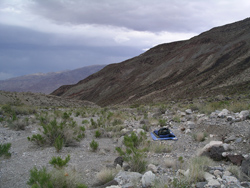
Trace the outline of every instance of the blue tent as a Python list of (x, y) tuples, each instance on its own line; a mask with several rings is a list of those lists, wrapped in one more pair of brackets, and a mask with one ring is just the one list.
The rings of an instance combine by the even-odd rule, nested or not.
[(170, 129), (166, 128), (161, 128), (161, 129), (153, 131), (152, 133), (151, 131), (151, 136), (153, 140), (177, 140), (177, 138)]

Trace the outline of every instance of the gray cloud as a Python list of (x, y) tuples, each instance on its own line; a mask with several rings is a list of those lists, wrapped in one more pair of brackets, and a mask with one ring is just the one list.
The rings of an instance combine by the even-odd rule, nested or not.
[(120, 62), (138, 55), (144, 50), (159, 44), (174, 41), (188, 39), (196, 35), (213, 27), (222, 25), (243, 19), (249, 15), (250, 1), (246, 0), (208, 0), (204, 1), (198, 0), (136, 0), (42, 0), (0, 0), (0, 79), (5, 79), (10, 77), (40, 72), (63, 71), (61, 70), (72, 69), (95, 64), (104, 64)]
[[(249, 2), (246, 0), (241, 1), (237, 0), (224, 1), (212, 0), (201, 1), (199, 0), (180, 0), (176, 1), (170, 0), (157, 0), (153, 1), (149, 0), (142, 0), (138, 1), (130, 0), (122, 1), (124, 0), (101, 0), (103, 1), (95, 0), (73, 0), (69, 1), (45, 0), (41, 1), (39, 0), (35, 0), (36, 3), (32, 6), (32, 10), (36, 10), (36, 13), (60, 23), (83, 24), (93, 24), (110, 25), (120, 27), (124, 27), (135, 30), (144, 31), (151, 31), (158, 32), (162, 31), (179, 32), (201, 32), (216, 25), (225, 23), (225, 20), (231, 22), (243, 19), (248, 15), (249, 6)], [(241, 4), (245, 2), (245, 7)]]

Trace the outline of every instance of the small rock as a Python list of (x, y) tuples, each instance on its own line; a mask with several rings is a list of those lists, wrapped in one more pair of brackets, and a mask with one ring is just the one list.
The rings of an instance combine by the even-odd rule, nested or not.
[(222, 176), (222, 172), (218, 170), (215, 170), (214, 173), (215, 176)]
[(196, 183), (195, 187), (198, 188), (204, 188), (207, 183), (208, 182), (199, 182), (197, 183)]
[(236, 165), (240, 166), (242, 162), (244, 159), (245, 158), (241, 155), (227, 155), (228, 160), (230, 161), (235, 165)]
[(218, 181), (214, 179), (208, 181), (208, 186), (214, 188), (220, 188), (221, 187), (219, 181)]
[(237, 139), (235, 135), (233, 135), (223, 141), (226, 143), (230, 143), (228, 142), (235, 141)]
[(207, 172), (204, 173), (204, 178), (207, 182), (214, 179), (215, 177), (215, 176)]
[(191, 109), (187, 109), (186, 111), (185, 109), (186, 114), (190, 115), (191, 114), (193, 113)]
[(123, 158), (119, 156), (120, 157), (117, 157), (114, 161), (114, 165), (116, 168), (117, 164), (121, 166), (122, 167), (123, 166), (123, 162), (124, 162)]
[(157, 167), (155, 165), (151, 164), (149, 164), (148, 167), (148, 169), (154, 173), (157, 173)]
[(249, 176), (250, 176), (250, 157), (247, 158), (242, 161), (241, 168), (242, 172)]
[(233, 176), (229, 176), (223, 175), (222, 179), (225, 180), (229, 185), (229, 183), (232, 184), (230, 183), (240, 184), (239, 180), (235, 177)]

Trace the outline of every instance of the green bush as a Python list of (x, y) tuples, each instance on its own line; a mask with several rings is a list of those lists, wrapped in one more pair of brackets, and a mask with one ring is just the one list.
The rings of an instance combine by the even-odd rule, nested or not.
[(41, 129), (42, 135), (38, 134), (34, 135), (30, 138), (28, 136), (28, 140), (33, 142), (41, 146), (46, 144), (51, 146), (55, 146), (58, 152), (59, 151), (60, 151), (62, 146), (75, 146), (77, 142), (84, 138), (85, 134), (85, 127), (81, 126), (78, 126), (75, 121), (70, 120), (59, 122), (55, 119), (47, 123), (46, 124), (43, 118), (40, 125), (43, 128)]
[(98, 142), (97, 142), (94, 140), (92, 140), (91, 144), (90, 142), (90, 146), (92, 150), (92, 151), (96, 151), (99, 145)]
[(60, 157), (52, 157), (52, 158), (49, 162), (49, 164), (53, 165), (55, 168), (60, 168), (65, 167), (70, 160), (70, 155), (67, 155), (67, 156), (64, 160)]
[(48, 170), (44, 167), (40, 170), (38, 170), (35, 166), (34, 168), (30, 170), (30, 177), (27, 183), (29, 185), (33, 188), (54, 188), (51, 176), (51, 174), (46, 171)]
[(101, 136), (101, 132), (98, 130), (96, 130), (95, 133), (95, 137), (98, 138)]
[(43, 136), (39, 134), (34, 134), (36, 135), (32, 135), (32, 137), (27, 137), (28, 140), (35, 143), (40, 146), (43, 146), (44, 145), (46, 141), (44, 137)]
[(139, 148), (140, 144), (143, 142), (143, 138), (142, 136), (138, 137), (133, 131), (130, 136), (126, 135), (125, 137), (124, 135), (124, 145), (126, 146), (126, 150), (125, 151), (120, 148), (121, 147), (116, 147), (116, 151), (118, 152), (120, 156), (122, 156), (125, 161), (127, 161), (131, 168), (131, 171), (133, 171), (141, 173), (145, 171), (146, 169), (146, 165), (147, 163), (145, 159), (145, 154), (143, 150)]
[(62, 137), (60, 136), (58, 136), (55, 141), (54, 146), (56, 149), (58, 153), (62, 148), (64, 144), (64, 141)]
[(0, 157), (3, 156), (5, 156), (7, 158), (11, 157), (11, 153), (9, 151), (11, 147), (11, 143), (6, 143), (4, 144), (0, 144)]
[(164, 119), (159, 119), (158, 124), (159, 122), (160, 127), (162, 127), (166, 126), (166, 120)]

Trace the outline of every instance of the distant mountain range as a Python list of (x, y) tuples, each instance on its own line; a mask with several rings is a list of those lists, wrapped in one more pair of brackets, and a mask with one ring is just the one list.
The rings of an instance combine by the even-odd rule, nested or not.
[(22, 76), (9, 79), (5, 80), (0, 80), (0, 90), (7, 91), (25, 92), (42, 93), (48, 94), (50, 93), (59, 87), (63, 85), (72, 84), (74, 84), (92, 74), (97, 72), (106, 66), (107, 65), (94, 65), (92, 66), (88, 66), (73, 70), (66, 71), (60, 72), (44, 73), (40, 73), (29, 75)]
[(188, 98), (204, 96), (213, 96), (219, 94), (230, 94), (250, 91), (250, 18), (241, 21), (212, 29), (188, 40), (159, 45), (138, 56), (120, 63), (108, 65), (100, 71), (88, 77), (73, 85), (62, 86), (52, 93), (54, 95), (77, 99), (92, 101), (97, 104), (103, 106), (116, 104), (160, 102), (167, 100)]

